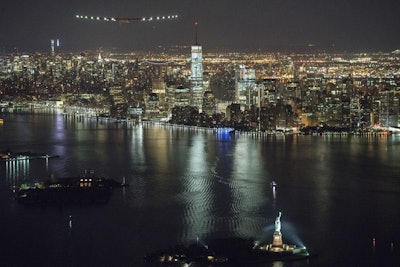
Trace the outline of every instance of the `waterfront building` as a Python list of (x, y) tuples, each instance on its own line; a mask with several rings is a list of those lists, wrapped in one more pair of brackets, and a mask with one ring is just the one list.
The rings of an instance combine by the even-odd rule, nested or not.
[(233, 103), (227, 107), (226, 112), (226, 119), (234, 124), (236, 124), (241, 123), (244, 117), (243, 113), (241, 109), (241, 105), (236, 103)]
[(226, 115), (227, 110), (228, 106), (232, 105), (230, 101), (222, 101), (218, 100), (217, 102), (216, 100), (216, 113), (218, 114), (222, 114)]
[(255, 69), (249, 66), (245, 65), (239, 65), (239, 68), (236, 73), (235, 94), (235, 102), (243, 106), (249, 106), (258, 104), (258, 97), (259, 93), (256, 84), (256, 80)]
[(208, 115), (210, 116), (216, 113), (216, 102), (214, 94), (210, 91), (206, 91), (204, 94), (203, 103), (203, 112)]
[(151, 118), (155, 118), (159, 117), (160, 113), (159, 104), (159, 100), (158, 95), (154, 93), (150, 93), (145, 99), (146, 117)]
[(195, 24), (195, 43), (191, 47), (191, 76), (190, 80), (191, 106), (197, 107), (200, 114), (202, 111), (204, 90), (203, 77), (203, 63), (202, 46), (198, 43), (197, 38), (197, 21)]
[(377, 102), (378, 106), (377, 104), (376, 114), (378, 114), (379, 125), (382, 127), (386, 127), (393, 126), (398, 127), (399, 123), (399, 96), (393, 90), (391, 91), (387, 90), (380, 93), (379, 98)]
[(172, 109), (171, 116), (171, 122), (174, 124), (179, 124), (195, 126), (198, 124), (200, 114), (199, 113), (197, 108), (196, 107), (188, 106), (177, 106)]
[(260, 108), (259, 117), (259, 129), (263, 131), (268, 130), (275, 130), (276, 128), (276, 116), (273, 107), (262, 107)]
[(177, 86), (179, 87), (175, 88), (174, 101), (174, 107), (179, 107), (188, 106), (190, 103), (190, 92), (189, 88), (182, 86)]
[(163, 78), (156, 78), (152, 79), (152, 93), (153, 93), (157, 95), (158, 103), (159, 113), (165, 116), (166, 114), (167, 116), (166, 111), (167, 109), (165, 100), (166, 98), (166, 85)]
[(168, 113), (169, 114), (171, 114), (173, 108), (176, 107), (180, 107), (189, 106), (190, 104), (190, 89), (182, 85), (170, 84), (166, 86), (166, 96), (165, 100)]
[(200, 113), (202, 111), (204, 90), (203, 79), (203, 65), (202, 50), (202, 46), (196, 43), (191, 46), (191, 77), (190, 81), (191, 101), (191, 105), (198, 108)]

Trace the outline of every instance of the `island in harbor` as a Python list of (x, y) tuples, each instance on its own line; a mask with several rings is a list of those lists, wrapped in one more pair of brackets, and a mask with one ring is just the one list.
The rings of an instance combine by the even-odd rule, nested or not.
[(290, 261), (308, 259), (316, 256), (316, 253), (312, 252), (305, 247), (292, 244), (287, 244), (283, 243), (281, 228), (281, 211), (275, 221), (275, 230), (273, 234), (271, 243), (262, 243), (251, 238), (248, 239), (236, 237), (216, 239), (211, 240), (205, 244), (197, 240), (195, 243), (188, 246), (178, 245), (172, 248), (157, 251), (146, 255), (144, 260), (148, 263), (154, 263), (170, 265), (171, 264), (189, 264), (193, 263), (202, 264), (207, 264), (207, 266), (221, 265), (232, 266), (244, 266), (248, 264), (279, 261)]
[(107, 203), (114, 188), (128, 186), (125, 180), (121, 183), (113, 179), (86, 175), (85, 176), (71, 177), (56, 179), (50, 179), (43, 182), (36, 182), (32, 184), (24, 183), (16, 190), (16, 198), (19, 203), (26, 205), (51, 205), (94, 203)]

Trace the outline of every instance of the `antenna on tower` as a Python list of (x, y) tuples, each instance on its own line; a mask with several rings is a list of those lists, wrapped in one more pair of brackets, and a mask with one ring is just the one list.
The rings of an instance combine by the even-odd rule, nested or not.
[(195, 45), (198, 45), (198, 23), (199, 22), (195, 21)]

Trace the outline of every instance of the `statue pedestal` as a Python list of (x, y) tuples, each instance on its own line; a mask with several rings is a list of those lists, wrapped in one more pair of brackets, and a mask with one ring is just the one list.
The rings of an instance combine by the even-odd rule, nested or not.
[(282, 234), (280, 232), (276, 231), (275, 231), (273, 235), (273, 240), (271, 246), (270, 251), (276, 252), (280, 252), (284, 250), (283, 249)]
[(283, 244), (282, 240), (282, 236), (280, 232), (275, 232), (273, 235), (273, 239), (272, 246), (275, 247), (282, 247)]
[(281, 212), (279, 212), (279, 214), (275, 221), (275, 231), (273, 235), (273, 239), (272, 243), (269, 248), (269, 251), (276, 252), (281, 252), (284, 250), (283, 245), (282, 239), (282, 235), (280, 231), (281, 229), (281, 222), (280, 220), (281, 216)]

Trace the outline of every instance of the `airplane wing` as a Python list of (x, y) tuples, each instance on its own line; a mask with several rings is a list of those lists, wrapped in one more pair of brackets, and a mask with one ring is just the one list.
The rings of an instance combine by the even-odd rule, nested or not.
[(177, 19), (178, 15), (157, 16), (155, 17), (141, 17), (143, 18), (135, 17), (103, 17), (97, 16), (79, 15), (74, 16), (78, 19), (91, 20), (97, 21), (112, 22), (124, 23), (139, 22), (146, 22), (157, 21), (168, 20)]

